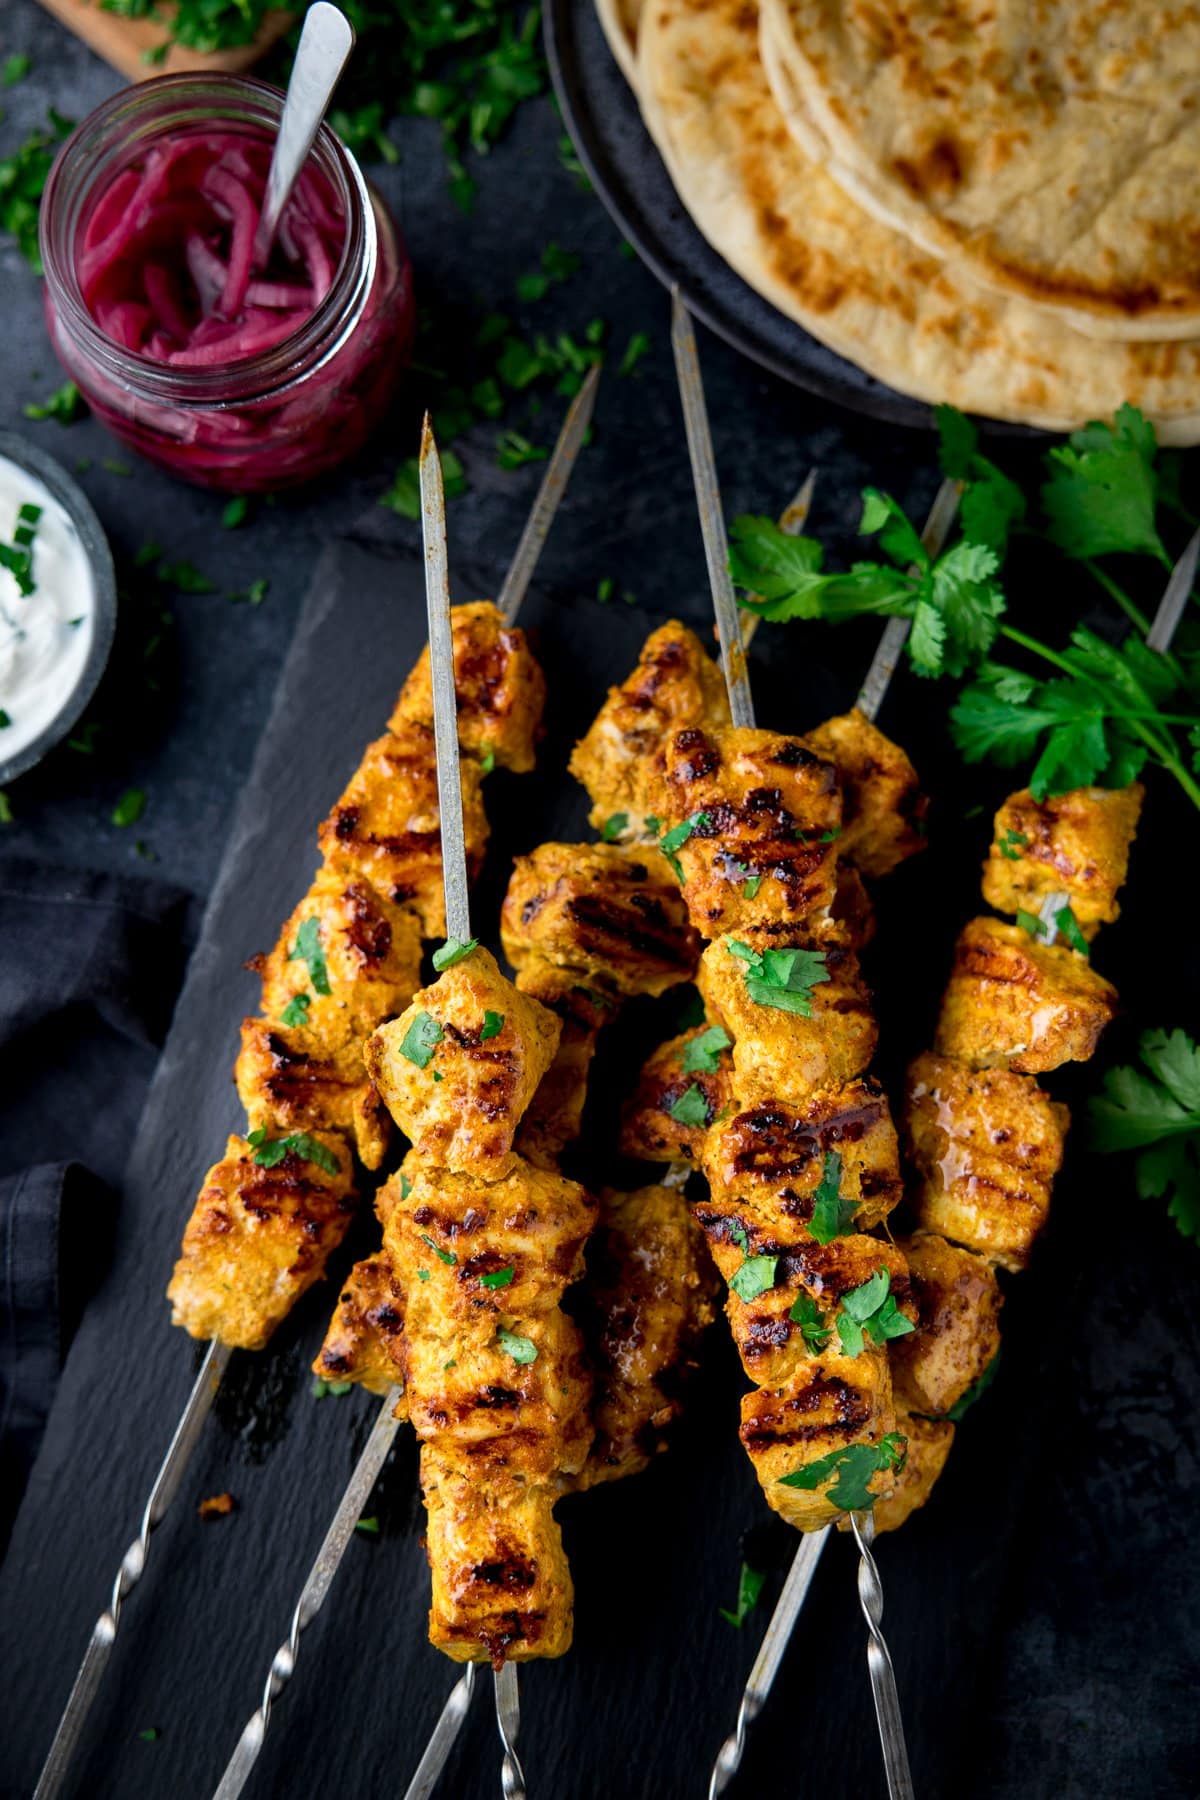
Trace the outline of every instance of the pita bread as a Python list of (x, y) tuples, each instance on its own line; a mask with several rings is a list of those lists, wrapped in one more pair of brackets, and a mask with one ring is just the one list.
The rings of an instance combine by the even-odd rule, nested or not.
[(874, 0), (764, 0), (775, 51), (812, 126), (828, 147), (827, 170), (870, 212), (987, 287), (1022, 297), (1090, 335), (1125, 340), (1200, 336), (1200, 5), (1182, 0), (1165, 10), (1158, 0), (907, 0), (903, 7)]
[(596, 9), (607, 43), (618, 65), (631, 87), (636, 87), (636, 51), (639, 19), (642, 11), (642, 0), (596, 0)]
[(645, 117), (683, 202), (708, 240), (748, 283), (824, 343), (891, 386), (931, 403), (946, 401), (966, 411), (1062, 431), (1111, 413), (1126, 400), (1152, 416), (1164, 442), (1200, 442), (1200, 344), (1119, 344), (1088, 340), (1037, 309), (974, 286), (863, 211), (800, 149), (771, 93), (758, 52), (758, 10), (753, 0), (646, 0), (638, 38), (638, 85)]

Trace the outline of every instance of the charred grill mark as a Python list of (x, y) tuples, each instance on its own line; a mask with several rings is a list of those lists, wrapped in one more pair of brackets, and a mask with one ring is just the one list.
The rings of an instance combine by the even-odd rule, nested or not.
[(581, 946), (594, 955), (608, 955), (618, 960), (624, 950), (667, 970), (689, 972), (694, 965), (694, 958), (688, 954), (689, 946), (667, 917), (661, 901), (642, 895), (631, 895), (627, 905), (595, 895), (583, 895), (568, 901), (567, 913), (579, 931)]
[(369, 889), (362, 883), (353, 883), (346, 887), (343, 898), (349, 903), (350, 918), (344, 929), (344, 937), (364, 964), (381, 963), (389, 956), (392, 945), (392, 929), (390, 923), (378, 912)]
[(516, 1556), (473, 1565), (470, 1572), (471, 1581), (493, 1588), (498, 1588), (508, 1592), (528, 1592), (536, 1583), (536, 1569), (527, 1561)]
[(786, 1347), (792, 1334), (792, 1327), (786, 1315), (763, 1315), (747, 1312), (745, 1323), (739, 1334), (739, 1348), (744, 1361), (752, 1363)]
[(793, 1176), (829, 1150), (843, 1144), (859, 1142), (883, 1118), (884, 1106), (882, 1099), (873, 1098), (822, 1119), (809, 1117), (766, 1103), (738, 1114), (728, 1125), (721, 1139), (723, 1159), (735, 1173), (774, 1183)]
[(850, 1439), (863, 1429), (871, 1417), (870, 1396), (836, 1376), (816, 1368), (803, 1389), (795, 1393), (759, 1391), (760, 1410), (742, 1425), (740, 1439), (749, 1454), (837, 1435)]
[(673, 745), (674, 759), (673, 772), (680, 780), (693, 783), (714, 774), (722, 765), (719, 752), (705, 733), (697, 728), (689, 728), (676, 734)]

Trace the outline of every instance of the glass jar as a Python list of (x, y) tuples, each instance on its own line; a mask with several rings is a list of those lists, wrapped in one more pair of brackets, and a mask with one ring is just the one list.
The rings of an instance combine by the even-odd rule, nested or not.
[(307, 166), (346, 224), (341, 253), (322, 298), (281, 341), (216, 364), (179, 366), (131, 348), (102, 330), (85, 300), (80, 268), (88, 227), (106, 201), (113, 212), (115, 185), (157, 146), (195, 150), (200, 132), (232, 132), (273, 143), (284, 103), (280, 91), (245, 77), (180, 74), (154, 79), (118, 93), (87, 116), (63, 147), (46, 184), (40, 227), (47, 323), (55, 352), (93, 410), (115, 435), (143, 455), (195, 484), (237, 492), (272, 490), (310, 480), (355, 454), (386, 411), (410, 349), (415, 321), (410, 264), (393, 220), (345, 147), (326, 126), (320, 129)]

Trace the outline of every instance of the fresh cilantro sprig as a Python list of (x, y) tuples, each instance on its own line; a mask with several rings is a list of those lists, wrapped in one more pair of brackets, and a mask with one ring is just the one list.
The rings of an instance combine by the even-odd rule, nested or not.
[(689, 1129), (703, 1128), (708, 1124), (709, 1116), (708, 1101), (699, 1083), (693, 1083), (669, 1105), (667, 1111), (673, 1120)]
[(744, 1560), (741, 1565), (736, 1605), (733, 1610), (722, 1607), (718, 1609), (720, 1617), (740, 1631), (746, 1619), (757, 1605), (766, 1579), (765, 1572), (756, 1569)]
[(898, 1307), (891, 1289), (890, 1272), (885, 1265), (859, 1286), (844, 1294), (836, 1321), (842, 1352), (852, 1358), (861, 1354), (867, 1339), (880, 1347), (890, 1340), (912, 1332), (915, 1328), (913, 1323)]
[(715, 1074), (719, 1071), (721, 1054), (732, 1047), (732, 1040), (721, 1026), (715, 1025), (687, 1040), (679, 1060), (685, 1072)]
[(813, 1212), (808, 1224), (809, 1232), (819, 1244), (826, 1245), (836, 1237), (849, 1234), (853, 1229), (856, 1210), (855, 1203), (841, 1199), (840, 1188), (843, 1163), (838, 1151), (826, 1151), (824, 1159), (822, 1175), (814, 1196)]
[(739, 940), (727, 937), (726, 946), (730, 954), (745, 963), (745, 984), (750, 999), (757, 1004), (808, 1018), (812, 1017), (812, 989), (830, 980), (825, 953), (798, 948), (785, 950), (771, 949), (759, 952)]
[(41, 197), (57, 148), (73, 128), (73, 122), (50, 108), (46, 127), (31, 133), (14, 151), (0, 159), (0, 231), (14, 238), (20, 251), (36, 274), (43, 273), (38, 243), (38, 216)]
[(1103, 1152), (1135, 1152), (1134, 1175), (1137, 1192), (1141, 1199), (1168, 1197), (1168, 1212), (1182, 1235), (1200, 1242), (1200, 1046), (1180, 1028), (1169, 1032), (1159, 1029), (1143, 1032), (1136, 1047), (1141, 1068), (1125, 1065), (1107, 1071), (1101, 1094), (1090, 1101), (1091, 1144)]
[(271, 1138), (265, 1127), (258, 1127), (248, 1134), (247, 1141), (254, 1150), (253, 1160), (257, 1166), (270, 1169), (278, 1166), (290, 1152), (302, 1160), (313, 1164), (331, 1175), (338, 1175), (340, 1167), (337, 1156), (310, 1133), (293, 1133), (280, 1138)]
[(802, 1339), (811, 1355), (819, 1355), (826, 1349), (833, 1336), (833, 1326), (825, 1324), (825, 1317), (814, 1298), (806, 1292), (801, 1292), (790, 1308), (788, 1316), (791, 1321), (799, 1325)]
[(310, 981), (315, 993), (322, 996), (329, 996), (331, 992), (326, 959), (321, 940), (320, 924), (317, 917), (312, 916), (302, 922), (298, 930), (295, 942), (288, 953), (288, 961), (302, 961), (307, 967)]
[(780, 1484), (804, 1491), (814, 1491), (831, 1481), (826, 1497), (841, 1510), (849, 1512), (869, 1509), (875, 1500), (869, 1485), (872, 1478), (884, 1470), (902, 1470), (907, 1456), (907, 1440), (898, 1434), (888, 1433), (876, 1444), (856, 1444), (830, 1453), (780, 1479)]

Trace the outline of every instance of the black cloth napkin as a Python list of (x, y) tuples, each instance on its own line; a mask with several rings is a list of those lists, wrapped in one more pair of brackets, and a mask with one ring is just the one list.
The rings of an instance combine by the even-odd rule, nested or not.
[(195, 924), (191, 897), (166, 883), (10, 861), (0, 863), (0, 1240), (0, 1549), (4, 1543), (40, 1439), (67, 1347), (82, 1308), (106, 1260), (118, 1184), (176, 998)]

